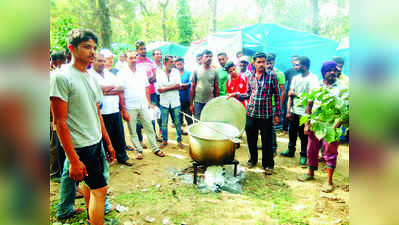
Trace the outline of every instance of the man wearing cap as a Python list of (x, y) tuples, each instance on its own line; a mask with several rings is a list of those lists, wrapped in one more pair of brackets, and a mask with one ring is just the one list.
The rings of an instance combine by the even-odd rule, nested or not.
[(342, 57), (336, 56), (335, 55), (332, 59), (337, 65), (337, 75), (336, 73), (338, 83), (343, 87), (348, 88), (349, 88), (349, 77), (344, 74), (343, 72), (343, 68), (345, 61)]
[(102, 49), (100, 52), (100, 54), (104, 56), (106, 62), (105, 63), (105, 68), (110, 72), (115, 75), (118, 73), (118, 69), (114, 68), (113, 66), (114, 62), (113, 60), (114, 56), (112, 52), (108, 49)]
[(124, 52), (122, 52), (119, 54), (119, 58), (115, 65), (115, 68), (119, 70), (120, 70), (127, 66), (126, 55)]
[[(314, 171), (318, 169), (318, 158), (319, 150), (323, 147), (325, 151), (324, 156), (327, 164), (328, 170), (328, 180), (326, 184), (322, 187), (322, 192), (330, 192), (334, 190), (333, 177), (334, 170), (336, 166), (336, 161), (337, 159), (339, 142), (335, 141), (328, 144), (324, 139), (319, 139), (315, 136), (315, 132), (312, 130), (310, 130), (310, 122), (305, 123), (304, 132), (308, 137), (309, 141), (307, 149), (307, 155), (309, 164), (309, 168), (308, 173), (296, 178), (300, 181), (305, 181), (314, 180)], [(333, 61), (328, 61), (323, 64), (321, 70), (323, 78), (323, 83), (321, 84), (321, 88), (326, 88), (331, 96), (338, 96), (340, 92), (344, 87), (340, 86), (336, 79), (337, 69), (337, 64)], [(312, 102), (308, 102), (306, 109), (306, 114), (312, 114), (312, 108), (317, 108), (316, 103), (314, 106)], [(334, 128), (339, 128), (341, 125), (341, 121), (339, 121), (335, 124)]]
[(202, 63), (202, 60), (203, 52), (201, 52), (197, 54), (196, 57), (197, 66), (200, 67), (201, 67)]
[(244, 78), (243, 79), (247, 80), (250, 74), (251, 74), (249, 70), (248, 71), (249, 59), (247, 56), (241, 56), (239, 60), (239, 64), (238, 68), (240, 69), (240, 76)]

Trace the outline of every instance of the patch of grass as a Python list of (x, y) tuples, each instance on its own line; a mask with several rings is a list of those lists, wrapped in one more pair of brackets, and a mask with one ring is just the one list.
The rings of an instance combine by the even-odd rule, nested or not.
[[(204, 198), (215, 198), (220, 196), (214, 193), (204, 194), (200, 192), (193, 186), (181, 185), (173, 188), (170, 187), (165, 190), (154, 187), (149, 188), (144, 191), (141, 190), (129, 193), (122, 194), (114, 196), (114, 202), (121, 205), (129, 207), (129, 209), (136, 209), (142, 214), (149, 215), (153, 215), (153, 217), (168, 217), (174, 224), (181, 224), (184, 220), (186, 223), (189, 218), (192, 224), (193, 220), (193, 215), (205, 215), (213, 210), (213, 206), (209, 203), (205, 204), (202, 200)], [(148, 205), (152, 205), (152, 209), (148, 209)], [(160, 215), (165, 211), (165, 215)], [(146, 207), (147, 211), (140, 211), (145, 210)]]
[(243, 182), (244, 190), (244, 194), (248, 196), (252, 200), (257, 201), (257, 205), (259, 205), (267, 209), (269, 216), (274, 219), (278, 219), (280, 224), (309, 224), (306, 220), (311, 214), (311, 212), (308, 208), (301, 211), (297, 211), (292, 208), (295, 202), (295, 199), (292, 195), (292, 191), (288, 185), (281, 181), (281, 178), (272, 178), (265, 179), (264, 175), (256, 174), (252, 173), (248, 173), (245, 180)]
[[(57, 205), (59, 202), (58, 200), (56, 201), (51, 201), (50, 204), (50, 223), (59, 222), (63, 224), (67, 224), (76, 225), (86, 224), (87, 218), (87, 212), (85, 211), (81, 213), (70, 218), (64, 219), (57, 219), (56, 215), (57, 211)], [(113, 225), (118, 220), (117, 213), (115, 212), (111, 212), (107, 215), (105, 215), (105, 224), (108, 225)], [(85, 209), (86, 209), (86, 207), (83, 199), (76, 199), (76, 202), (75, 207), (79, 207)]]

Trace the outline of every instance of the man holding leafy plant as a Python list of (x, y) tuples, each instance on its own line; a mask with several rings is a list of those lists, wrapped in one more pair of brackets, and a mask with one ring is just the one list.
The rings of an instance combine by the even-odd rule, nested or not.
[[(304, 132), (308, 137), (307, 155), (309, 164), (309, 170), (307, 174), (297, 177), (298, 181), (308, 181), (314, 179), (314, 171), (318, 169), (318, 156), (320, 148), (323, 147), (325, 151), (323, 156), (325, 159), (328, 166), (328, 182), (323, 186), (322, 191), (325, 192), (330, 192), (334, 190), (333, 180), (332, 179), (336, 163), (338, 153), (339, 139), (342, 134), (341, 125), (347, 126), (349, 123), (349, 108), (347, 102), (348, 95), (347, 97), (348, 90), (344, 91), (342, 86), (339, 85), (337, 81), (337, 64), (333, 61), (329, 61), (324, 63), (321, 69), (323, 80), (320, 90), (315, 91), (304, 97), (303, 104), (307, 104), (306, 113), (308, 114), (301, 119), (301, 124), (305, 124)], [(312, 108), (315, 109), (312, 114)]]

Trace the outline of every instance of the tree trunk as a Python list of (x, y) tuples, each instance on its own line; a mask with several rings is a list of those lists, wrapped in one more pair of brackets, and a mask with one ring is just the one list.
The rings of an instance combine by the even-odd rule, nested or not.
[(166, 41), (167, 41), (166, 34), (166, 8), (168, 4), (169, 0), (166, 0), (164, 4), (160, 3), (159, 3), (162, 9), (162, 26), (163, 40)]
[(265, 15), (265, 10), (269, 2), (270, 1), (264, 0), (256, 0), (256, 3), (259, 9), (258, 22), (259, 23), (260, 23), (264, 22), (264, 18), (266, 14)]
[(319, 26), (319, 15), (318, 0), (312, 0), (313, 16), (312, 25), (312, 29), (313, 33), (318, 34), (319, 34), (320, 27)]
[(217, 0), (209, 0), (209, 5), (211, 10), (211, 14), (212, 26), (211, 32), (216, 32), (217, 26), (217, 22), (216, 18), (217, 14)]
[(102, 47), (105, 48), (111, 48), (112, 38), (112, 34), (110, 17), (108, 5), (108, 0), (98, 0), (100, 24), (100, 32), (102, 43)]

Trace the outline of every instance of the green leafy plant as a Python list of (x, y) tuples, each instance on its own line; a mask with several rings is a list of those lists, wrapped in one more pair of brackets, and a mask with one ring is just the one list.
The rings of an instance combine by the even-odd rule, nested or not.
[(346, 134), (349, 130), (349, 89), (342, 89), (338, 95), (331, 95), (327, 87), (323, 87), (312, 92), (308, 94), (304, 93), (301, 97), (303, 105), (307, 105), (310, 101), (316, 103), (313, 107), (312, 113), (309, 115), (302, 116), (300, 120), (300, 125), (301, 125), (309, 121), (311, 122), (310, 126), (310, 130), (314, 131), (316, 136), (320, 139), (324, 139), (328, 143), (339, 140), (342, 135), (342, 128), (333, 128), (340, 120), (342, 125), (346, 128)]
[(75, 18), (71, 16), (67, 15), (59, 15), (61, 16), (51, 18), (50, 35), (50, 48), (52, 51), (65, 50), (67, 46), (67, 38), (69, 31), (73, 29), (74, 28), (78, 27)]

